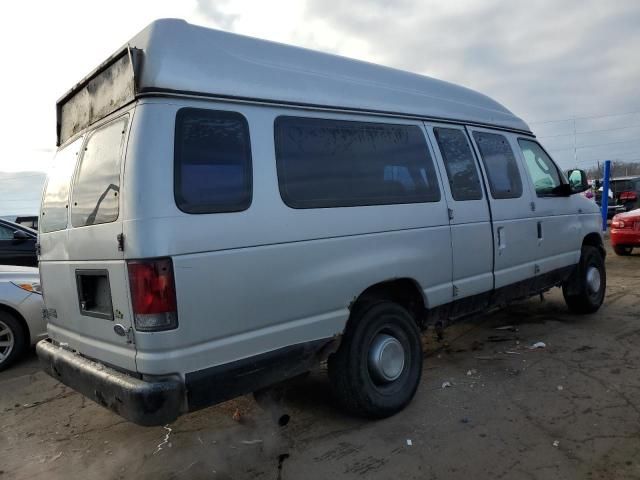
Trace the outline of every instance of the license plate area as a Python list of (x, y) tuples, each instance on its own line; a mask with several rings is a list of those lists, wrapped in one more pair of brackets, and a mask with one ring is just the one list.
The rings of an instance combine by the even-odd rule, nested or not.
[(113, 310), (111, 292), (108, 271), (103, 269), (88, 269), (86, 270), (76, 270), (76, 279), (78, 295), (79, 307), (81, 315), (113, 320)]

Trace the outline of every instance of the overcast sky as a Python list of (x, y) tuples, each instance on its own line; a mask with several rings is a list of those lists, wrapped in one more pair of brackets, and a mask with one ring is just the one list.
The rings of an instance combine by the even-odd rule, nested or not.
[(2, 96), (0, 172), (0, 214), (37, 212), (41, 177), (34, 172), (47, 171), (53, 157), (55, 141), (55, 102), (60, 96), (153, 19), (164, 17), (179, 17), (193, 23), (366, 60), (458, 83), (489, 95), (526, 120), (564, 169), (574, 166), (587, 167), (602, 159), (640, 160), (640, 1), (564, 0), (460, 0), (320, 0), (254, 1), (246, 0), (102, 1), (4, 1), (0, 6), (3, 73), (0, 78)]

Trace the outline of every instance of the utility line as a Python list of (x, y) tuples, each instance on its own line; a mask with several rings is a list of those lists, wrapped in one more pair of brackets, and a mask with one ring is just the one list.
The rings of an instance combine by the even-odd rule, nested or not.
[[(595, 148), (612, 145), (631, 143), (638, 143), (639, 140), (627, 140), (629, 141), (612, 142), (599, 144), (583, 145), (579, 145), (574, 148), (578, 149), (591, 148)], [(574, 150), (573, 146), (569, 147), (556, 148), (546, 147), (550, 151)]]
[[(575, 133), (577, 135), (602, 132), (607, 132), (620, 130), (634, 128), (640, 128), (640, 124), (635, 124), (637, 125), (633, 125), (615, 128), (607, 129), (603, 129), (583, 131), (578, 131)], [(573, 132), (569, 133), (553, 135), (541, 136), (537, 136), (538, 139), (553, 138), (568, 136), (573, 136), (574, 134)]]
[(609, 114), (596, 115), (584, 116), (576, 116), (568, 118), (563, 119), (551, 120), (537, 121), (527, 122), (530, 124), (540, 125), (541, 124), (557, 123), (575, 121), (573, 120), (594, 119), (615, 117), (639, 114), (640, 110), (636, 111), (632, 111), (623, 113)]
[(11, 197), (10, 201), (22, 201), (39, 200), (42, 196), (43, 195), (39, 195), (36, 197), (21, 197), (17, 198), (15, 197)]
[(46, 177), (46, 173), (42, 172), (44, 173), (38, 174), (20, 175), (16, 175), (4, 177), (5, 176), (0, 176), (0, 181), (4, 181), (8, 180), (17, 179), (27, 178), (39, 176), (37, 177)]
[(577, 162), (573, 162), (578, 164), (587, 163), (592, 163), (601, 162), (607, 160), (629, 163), (636, 161), (640, 161), (640, 158), (631, 159), (613, 158), (603, 158), (599, 159), (580, 160)]

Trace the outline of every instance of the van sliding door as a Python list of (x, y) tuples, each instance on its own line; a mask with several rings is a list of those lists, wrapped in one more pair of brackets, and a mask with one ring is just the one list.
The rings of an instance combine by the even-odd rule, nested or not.
[(514, 152), (518, 148), (515, 136), (506, 132), (474, 127), (467, 127), (478, 155), (481, 160), (480, 165), (488, 192), (493, 225), (495, 289), (499, 289), (506, 286), (533, 279), (537, 273), (536, 263), (538, 250), (536, 221), (532, 216), (533, 202), (530, 190), (524, 181), (527, 177)]
[(438, 164), (443, 180), (443, 184), (449, 210), (452, 246), (453, 290), (453, 300), (459, 299), (491, 291), (494, 285), (493, 272), (493, 243), (489, 207), (486, 193), (483, 187), (478, 165), (464, 127), (444, 124), (425, 124), (434, 148)]

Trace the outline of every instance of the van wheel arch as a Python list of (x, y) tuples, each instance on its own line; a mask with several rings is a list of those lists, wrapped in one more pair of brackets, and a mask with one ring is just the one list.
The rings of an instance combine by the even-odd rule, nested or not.
[(346, 328), (349, 328), (349, 321), (355, 316), (354, 313), (373, 303), (383, 301), (390, 301), (404, 307), (414, 318), (418, 327), (422, 330), (425, 326), (426, 314), (426, 302), (424, 294), (417, 281), (411, 278), (397, 278), (386, 280), (372, 285), (367, 288), (353, 301), (349, 307), (351, 313)]
[(582, 247), (587, 246), (591, 246), (597, 248), (601, 255), (603, 259), (606, 257), (606, 250), (603, 244), (602, 238), (600, 234), (593, 232), (585, 236), (582, 243)]

